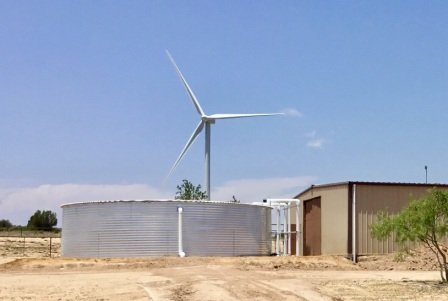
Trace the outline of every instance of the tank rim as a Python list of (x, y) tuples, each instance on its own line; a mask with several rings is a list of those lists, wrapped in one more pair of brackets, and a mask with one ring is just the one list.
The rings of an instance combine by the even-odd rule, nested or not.
[(238, 203), (231, 201), (217, 201), (195, 200), (188, 200), (166, 199), (136, 199), (134, 200), (101, 200), (93, 201), (77, 202), (62, 204), (60, 207), (62, 208), (72, 206), (87, 204), (99, 204), (122, 203), (160, 203), (164, 202), (173, 203), (181, 203), (208, 204), (232, 205), (239, 206), (263, 207), (271, 207), (267, 206), (254, 204), (244, 203)]

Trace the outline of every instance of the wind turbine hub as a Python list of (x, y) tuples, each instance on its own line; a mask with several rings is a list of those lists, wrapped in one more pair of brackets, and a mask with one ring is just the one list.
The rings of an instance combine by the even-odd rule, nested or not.
[(213, 124), (215, 123), (215, 119), (205, 115), (206, 116), (202, 116), (201, 119), (204, 122), (208, 123)]

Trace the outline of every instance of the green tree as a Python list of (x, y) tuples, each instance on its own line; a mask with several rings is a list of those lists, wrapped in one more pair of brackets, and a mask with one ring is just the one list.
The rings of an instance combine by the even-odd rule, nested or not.
[(440, 242), (447, 238), (448, 228), (448, 192), (436, 189), (432, 189), (428, 195), (420, 199), (411, 201), (408, 207), (396, 214), (392, 215), (388, 215), (383, 211), (379, 216), (378, 221), (371, 226), (371, 233), (373, 237), (382, 240), (386, 239), (394, 233), (396, 242), (404, 248), (407, 241), (417, 242), (421, 242), (430, 249), (436, 258), (440, 268), (441, 279), (443, 283), (448, 283), (447, 248)]
[(27, 225), (28, 228), (42, 230), (52, 230), (53, 227), (56, 226), (57, 222), (56, 213), (55, 213), (51, 211), (43, 211), (37, 210), (30, 218)]
[(0, 222), (0, 228), (9, 228), (13, 227), (12, 223), (9, 220), (5, 219), (1, 219)]
[(175, 199), (189, 200), (200, 200), (207, 199), (207, 195), (205, 191), (201, 191), (201, 185), (194, 186), (191, 182), (185, 179), (184, 178), (182, 185), (178, 185), (177, 187), (177, 191), (175, 197)]

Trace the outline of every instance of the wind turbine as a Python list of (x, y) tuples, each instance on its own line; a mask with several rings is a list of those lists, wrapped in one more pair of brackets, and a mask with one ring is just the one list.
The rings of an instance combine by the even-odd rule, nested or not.
[(191, 145), (204, 128), (205, 126), (205, 181), (208, 201), (211, 197), (210, 174), (210, 155), (211, 133), (211, 125), (215, 123), (216, 120), (227, 119), (251, 117), (282, 115), (284, 113), (246, 114), (218, 114), (206, 115), (195, 95), (176, 64), (170, 53), (166, 51), (168, 57), (173, 65), (189, 96), (197, 112), (200, 116), (200, 120), (196, 128), (190, 137), (171, 169), (167, 177), (169, 177), (178, 165)]

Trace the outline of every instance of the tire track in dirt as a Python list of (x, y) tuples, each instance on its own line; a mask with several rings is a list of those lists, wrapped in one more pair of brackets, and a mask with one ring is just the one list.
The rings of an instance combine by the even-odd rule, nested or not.
[(321, 294), (315, 290), (311, 284), (302, 279), (286, 278), (276, 279), (266, 273), (253, 271), (241, 271), (224, 267), (210, 266), (203, 267), (178, 267), (174, 269), (157, 269), (151, 271), (151, 280), (146, 282), (142, 281), (139, 283), (148, 293), (153, 301), (162, 301), (166, 300), (183, 301), (191, 301), (208, 300), (212, 301), (225, 300), (286, 300), (307, 300), (311, 301), (318, 300), (331, 300), (331, 298)]

